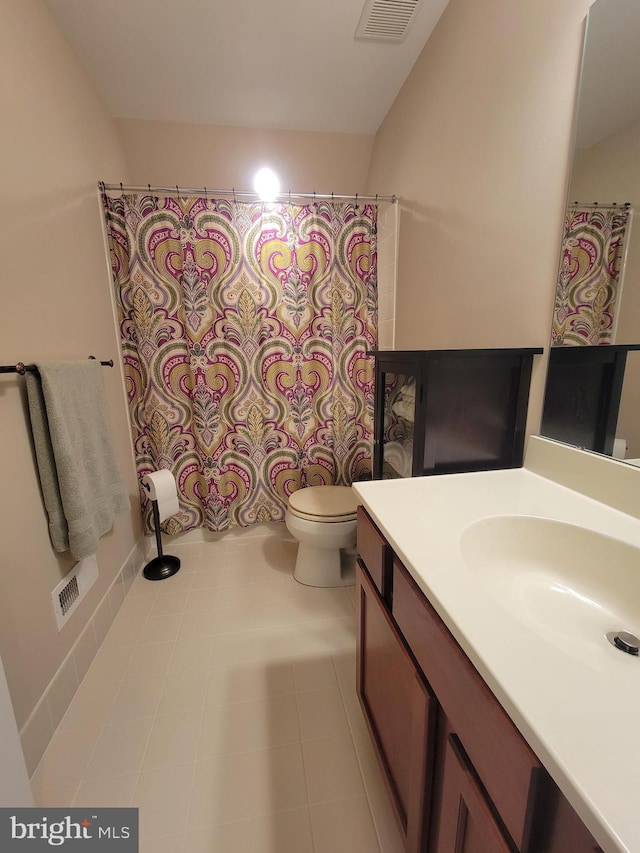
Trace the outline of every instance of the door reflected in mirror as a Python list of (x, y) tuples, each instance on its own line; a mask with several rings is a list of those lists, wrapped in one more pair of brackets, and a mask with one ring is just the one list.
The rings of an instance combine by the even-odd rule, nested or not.
[(640, 5), (639, 0), (596, 0), (589, 12), (576, 120), (576, 137), (551, 335), (551, 346), (541, 432), (548, 437), (630, 461), (640, 459), (640, 223), (633, 223), (633, 211), (640, 209)]

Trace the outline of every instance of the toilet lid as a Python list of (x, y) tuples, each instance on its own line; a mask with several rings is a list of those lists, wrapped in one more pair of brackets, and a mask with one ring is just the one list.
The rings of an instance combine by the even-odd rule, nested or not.
[(350, 486), (314, 486), (300, 489), (289, 496), (289, 508), (298, 516), (309, 520), (344, 521), (355, 519), (358, 501)]

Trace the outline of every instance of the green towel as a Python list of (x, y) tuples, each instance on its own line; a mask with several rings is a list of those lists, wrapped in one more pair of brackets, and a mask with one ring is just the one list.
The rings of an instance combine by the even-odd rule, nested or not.
[(26, 373), (29, 411), (44, 502), (49, 518), (49, 528), (52, 545), (56, 551), (69, 551), (78, 560), (95, 553), (99, 538), (112, 528), (115, 517), (129, 509), (129, 501), (118, 468), (111, 441), (101, 364), (97, 361), (88, 359), (80, 362), (38, 362), (38, 373)]

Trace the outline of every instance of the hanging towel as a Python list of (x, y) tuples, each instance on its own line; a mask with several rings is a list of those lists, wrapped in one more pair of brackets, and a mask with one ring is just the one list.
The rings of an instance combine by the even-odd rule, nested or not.
[(110, 437), (102, 368), (99, 362), (89, 359), (79, 362), (37, 362), (38, 373), (26, 373), (29, 411), (44, 502), (49, 518), (49, 529), (53, 548), (60, 552), (70, 550), (73, 557), (79, 560), (96, 552), (98, 539), (112, 528), (115, 517), (129, 509), (129, 501), (118, 468)]

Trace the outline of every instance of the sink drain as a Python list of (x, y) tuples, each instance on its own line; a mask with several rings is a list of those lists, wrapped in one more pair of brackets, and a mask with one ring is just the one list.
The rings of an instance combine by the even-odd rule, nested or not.
[(619, 631), (617, 632), (609, 632), (606, 636), (610, 643), (620, 650), (631, 655), (638, 656), (640, 649), (640, 639), (635, 635), (625, 631)]

